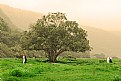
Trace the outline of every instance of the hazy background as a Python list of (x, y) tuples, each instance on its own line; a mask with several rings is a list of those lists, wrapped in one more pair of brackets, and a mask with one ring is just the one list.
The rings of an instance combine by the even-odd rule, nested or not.
[(30, 10), (43, 13), (46, 14), (49, 12), (63, 12), (67, 14), (69, 19), (75, 20), (81, 23), (81, 25), (91, 26), (104, 29), (105, 30), (113, 31), (117, 31), (121, 30), (121, 23), (120, 25), (121, 19), (121, 0), (0, 0), (0, 4), (6, 4), (11, 6), (14, 7), (22, 9)]

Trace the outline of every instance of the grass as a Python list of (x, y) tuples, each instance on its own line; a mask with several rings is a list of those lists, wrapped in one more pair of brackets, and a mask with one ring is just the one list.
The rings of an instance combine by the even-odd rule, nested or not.
[(113, 60), (113, 63), (99, 63), (98, 59), (89, 59), (91, 58), (85, 59), (78, 59), (74, 61), (70, 61), (65, 59), (61, 59), (58, 63), (52, 63), (42, 62), (38, 60), (32, 59), (28, 59), (28, 63), (26, 64), (22, 64), (22, 60), (20, 59), (9, 59), (1, 58), (0, 61), (0, 81), (121, 81), (121, 60), (119, 59), (117, 59)]

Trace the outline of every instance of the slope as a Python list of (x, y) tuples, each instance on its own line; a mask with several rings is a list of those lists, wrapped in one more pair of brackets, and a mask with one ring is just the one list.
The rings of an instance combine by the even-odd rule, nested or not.
[(112, 33), (120, 37), (121, 37), (121, 30), (117, 31), (111, 31)]
[(121, 42), (121, 37), (120, 37), (116, 35), (111, 32), (96, 28), (87, 26), (82, 26), (83, 29), (84, 27), (85, 31), (86, 29), (88, 33), (88, 37), (90, 41), (90, 44), (93, 48), (92, 53), (99, 53), (97, 54), (102, 53), (103, 53), (108, 56), (116, 56), (121, 57), (121, 44), (120, 46)]
[(33, 12), (31, 11), (23, 10), (11, 7), (6, 5), (0, 4), (0, 7), (2, 11), (6, 14), (13, 23), (15, 25), (19, 28), (23, 30), (28, 30), (29, 25), (35, 22), (37, 19), (42, 17), (42, 14), (40, 13)]
[(0, 16), (3, 20), (4, 18), (4, 20), (8, 25), (11, 29), (16, 30), (17, 28), (11, 21), (4, 13), (0, 8)]

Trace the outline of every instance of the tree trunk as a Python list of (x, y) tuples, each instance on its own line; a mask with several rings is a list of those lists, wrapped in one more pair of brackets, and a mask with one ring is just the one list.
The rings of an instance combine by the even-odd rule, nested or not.
[(52, 50), (51, 50), (48, 56), (49, 63), (50, 62), (54, 63), (57, 62), (57, 56), (56, 52), (55, 52)]
[(57, 63), (57, 56), (54, 55), (56, 54), (52, 54), (50, 55), (49, 56), (49, 62), (55, 63), (56, 61)]
[(61, 54), (61, 53), (65, 51), (63, 50), (59, 50), (58, 52), (54, 50), (50, 50), (52, 51), (49, 51), (48, 56), (49, 63), (50, 62), (54, 63), (57, 62), (57, 56)]

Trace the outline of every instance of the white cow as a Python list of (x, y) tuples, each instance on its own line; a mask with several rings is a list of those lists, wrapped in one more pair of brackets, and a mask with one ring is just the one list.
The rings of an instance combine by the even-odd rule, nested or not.
[(112, 57), (107, 57), (107, 63), (112, 63)]
[(23, 54), (23, 65), (25, 62), (25, 56)]

